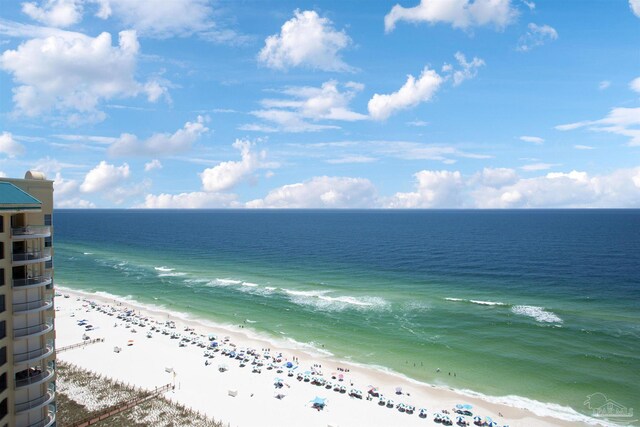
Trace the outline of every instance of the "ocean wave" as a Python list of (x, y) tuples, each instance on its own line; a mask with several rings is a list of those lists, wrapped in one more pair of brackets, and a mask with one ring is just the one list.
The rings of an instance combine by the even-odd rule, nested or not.
[(249, 282), (242, 282), (241, 285), (244, 286), (248, 287), (252, 287), (254, 288), (259, 286), (258, 284)]
[(215, 280), (210, 282), (210, 283), (214, 283), (222, 286), (237, 285), (241, 284), (242, 282), (241, 280), (229, 279), (220, 278), (216, 278)]
[(257, 321), (248, 319), (244, 320), (248, 323), (254, 324), (252, 323), (257, 323)]
[(154, 267), (155, 270), (163, 272), (170, 272), (175, 270), (176, 269), (164, 266), (159, 266), (161, 267)]
[(489, 301), (477, 300), (469, 300), (460, 298), (456, 298), (448, 297), (443, 299), (454, 302), (466, 302), (479, 305), (490, 306), (503, 306), (507, 305), (507, 304), (500, 302)]
[(530, 317), (541, 323), (563, 323), (563, 320), (558, 316), (552, 312), (546, 311), (544, 308), (536, 306), (516, 305), (511, 308), (511, 311), (515, 314)]
[(89, 252), (83, 252), (84, 255), (93, 255), (93, 253)]
[(388, 302), (382, 298), (369, 296), (362, 297), (344, 296), (327, 296), (333, 291), (327, 290), (301, 291), (296, 291), (288, 289), (282, 289), (289, 296), (289, 300), (295, 304), (325, 311), (342, 311), (348, 309), (370, 310), (371, 309), (382, 309), (388, 307)]
[(187, 273), (181, 272), (165, 272), (167, 273), (162, 273), (158, 274), (158, 277), (179, 277), (187, 275)]

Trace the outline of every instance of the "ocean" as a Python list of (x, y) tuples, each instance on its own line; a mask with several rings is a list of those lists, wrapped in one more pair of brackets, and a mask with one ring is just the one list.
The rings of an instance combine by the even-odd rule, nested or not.
[(117, 296), (198, 318), (228, 325), (241, 325), (259, 334), (313, 348), (339, 358), (397, 372), (415, 380), (448, 387), (533, 409), (537, 413), (562, 413), (564, 417), (592, 413), (585, 401), (596, 392), (628, 408), (640, 407), (640, 210), (397, 211), (253, 210), (55, 210), (54, 217), (55, 279), (57, 286)]

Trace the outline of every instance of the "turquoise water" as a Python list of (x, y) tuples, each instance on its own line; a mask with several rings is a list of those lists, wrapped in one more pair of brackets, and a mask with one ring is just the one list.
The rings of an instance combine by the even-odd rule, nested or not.
[(524, 398), (567, 406), (588, 415), (584, 402), (589, 394), (599, 392), (627, 407), (640, 407), (640, 211), (417, 211), (59, 211), (54, 215), (56, 284), (76, 289), (113, 294), (228, 324), (243, 325), (265, 335), (306, 343), (359, 363), (385, 367), (421, 381), (465, 389), (491, 396), (508, 396), (514, 402)]

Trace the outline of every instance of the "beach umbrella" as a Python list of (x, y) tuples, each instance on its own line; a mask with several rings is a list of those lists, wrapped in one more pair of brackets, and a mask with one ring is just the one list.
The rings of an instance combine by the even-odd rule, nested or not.
[(402, 387), (396, 387), (395, 391), (397, 395), (398, 394), (401, 394), (402, 392)]
[(464, 408), (462, 409), (470, 410), (474, 407), (473, 406), (469, 404), (465, 404), (461, 406)]
[(314, 397), (316, 398), (310, 401), (313, 405), (313, 406), (324, 407), (325, 405), (326, 398)]
[(293, 363), (289, 361), (290, 362), (287, 362), (285, 366), (288, 368), (292, 368), (293, 367)]

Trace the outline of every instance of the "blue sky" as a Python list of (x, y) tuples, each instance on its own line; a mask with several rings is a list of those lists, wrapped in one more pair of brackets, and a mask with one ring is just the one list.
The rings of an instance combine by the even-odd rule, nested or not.
[(238, 208), (451, 208), (640, 207), (640, 0), (571, 1), (471, 0), (332, 1), (82, 0), (34, 0), (29, 2), (3, 1), (0, 10), (0, 173), (19, 178), (29, 169), (40, 169), (54, 180), (57, 207)]

